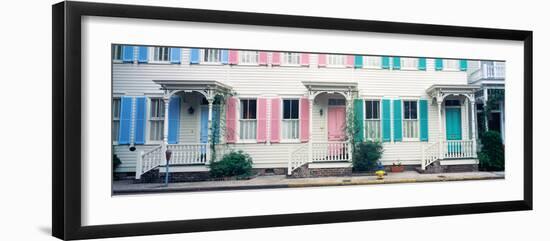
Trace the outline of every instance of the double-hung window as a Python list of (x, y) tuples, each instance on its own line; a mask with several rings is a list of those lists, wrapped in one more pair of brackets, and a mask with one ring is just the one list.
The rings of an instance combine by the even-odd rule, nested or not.
[(114, 141), (118, 141), (119, 136), (120, 120), (120, 111), (121, 99), (117, 97), (112, 99), (112, 122), (113, 120), (112, 129), (112, 140)]
[(365, 136), (367, 140), (379, 140), (381, 137), (380, 103), (379, 100), (365, 100), (365, 121), (364, 125), (365, 131)]
[(418, 109), (418, 102), (416, 101), (409, 101), (405, 100), (407, 101), (403, 101), (403, 138), (406, 139), (412, 139), (419, 138), (419, 132)]
[(419, 59), (417, 58), (406, 58), (402, 57), (404, 58), (400, 58), (401, 69), (410, 70), (418, 70), (419, 63)]
[(165, 113), (164, 102), (162, 98), (151, 98), (150, 102), (149, 119), (149, 140), (154, 141), (162, 141), (164, 130), (164, 123)]
[(328, 60), (327, 62), (328, 66), (332, 66), (337, 67), (345, 66), (346, 56), (342, 55), (327, 55)]
[(117, 61), (122, 61), (123, 53), (123, 46), (121, 45), (114, 45), (113, 48), (113, 60), (119, 62)]
[(283, 59), (282, 64), (285, 65), (299, 65), (300, 63), (300, 54), (298, 53), (294, 53), (287, 52), (283, 53)]
[(460, 61), (455, 59), (443, 59), (443, 70), (455, 71), (459, 71), (460, 69)]
[(206, 63), (221, 63), (221, 50), (219, 49), (203, 49), (202, 52), (202, 57), (201, 62)]
[(239, 64), (250, 65), (257, 65), (258, 63), (258, 59), (259, 55), (257, 51), (240, 51), (239, 54)]
[(299, 99), (284, 99), (283, 102), (283, 108), (282, 131), (282, 135), (283, 139), (293, 140), (299, 138)]
[(381, 57), (379, 56), (364, 56), (364, 68), (380, 69), (381, 67)]
[(257, 122), (256, 117), (257, 119), (257, 106), (256, 99), (241, 99), (240, 118), (240, 132), (239, 132), (241, 140), (251, 140), (256, 139)]
[(170, 60), (170, 48), (168, 47), (154, 47), (153, 50), (152, 61), (155, 62), (169, 62)]

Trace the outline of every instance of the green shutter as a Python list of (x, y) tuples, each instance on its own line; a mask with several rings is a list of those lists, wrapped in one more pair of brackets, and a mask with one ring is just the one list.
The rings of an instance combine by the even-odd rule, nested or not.
[(390, 61), (389, 57), (385, 56), (383, 56), (382, 59), (382, 69), (389, 69), (390, 65)]
[(418, 69), (421, 70), (426, 70), (426, 58), (419, 58), (418, 61)]
[(402, 115), (401, 100), (399, 99), (395, 99), (394, 101), (393, 99), (394, 109), (394, 141), (402, 141)]
[(364, 133), (363, 118), (364, 120), (364, 110), (363, 105), (364, 101), (361, 99), (355, 99), (354, 102), (354, 115), (355, 123), (354, 138), (355, 142), (361, 142), (363, 141)]
[(400, 63), (401, 65), (400, 58), (401, 57), (393, 57), (393, 69), (398, 70), (400, 69)]
[(382, 132), (383, 142), (387, 142), (391, 141), (391, 119), (390, 100), (388, 99), (383, 99), (382, 102)]
[(356, 55), (355, 58), (355, 68), (362, 68), (363, 66), (363, 56)]
[(460, 59), (460, 70), (463, 71), (467, 71), (467, 60), (462, 59), (461, 61)]
[(435, 59), (435, 70), (437, 71), (441, 71), (443, 68), (443, 60), (439, 58), (437, 59)]
[(420, 124), (420, 140), (423, 141), (428, 141), (428, 105), (427, 100), (420, 100), (419, 103)]

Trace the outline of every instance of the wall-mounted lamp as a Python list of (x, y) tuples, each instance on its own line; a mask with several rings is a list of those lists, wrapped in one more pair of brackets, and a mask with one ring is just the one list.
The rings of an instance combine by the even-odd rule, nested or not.
[(188, 113), (191, 115), (193, 115), (194, 111), (194, 109), (192, 106), (188, 108)]
[(322, 116), (323, 116), (323, 108), (320, 108), (319, 115)]

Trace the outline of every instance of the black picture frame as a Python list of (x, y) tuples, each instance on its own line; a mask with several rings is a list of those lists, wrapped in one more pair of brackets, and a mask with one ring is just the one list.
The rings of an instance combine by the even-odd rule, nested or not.
[[(422, 217), (527, 210), (533, 209), (532, 169), (532, 102), (533, 32), (529, 31), (420, 24), (302, 16), (192, 9), (81, 2), (61, 2), (52, 6), (53, 23), (52, 46), (53, 111), (52, 190), (52, 235), (64, 240), (177, 233), (252, 228), (315, 224), (359, 221)], [(439, 205), (414, 207), (373, 209), (274, 215), (154, 222), (122, 224), (91, 226), (81, 226), (81, 141), (83, 137), (81, 131), (81, 16), (93, 16), (222, 23), (268, 26), (295, 27), (317, 29), (358, 31), (436, 36), (464, 37), (488, 39), (523, 41), (524, 45), (524, 174), (523, 199), (498, 202), (468, 203), (453, 205)]]

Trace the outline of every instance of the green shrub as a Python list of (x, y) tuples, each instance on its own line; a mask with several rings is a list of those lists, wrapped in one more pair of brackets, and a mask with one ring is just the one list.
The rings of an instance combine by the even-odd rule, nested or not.
[(501, 171), (505, 169), (504, 163), (505, 159), (504, 148), (501, 138), (500, 133), (495, 131), (486, 131), (481, 136), (481, 142), (482, 146), (481, 150), (478, 154), (480, 165), (480, 170), (491, 171)]
[(251, 175), (252, 167), (252, 158), (247, 154), (242, 151), (232, 151), (229, 153), (224, 155), (220, 161), (213, 162), (209, 165), (210, 169), (210, 177), (231, 177), (235, 176), (240, 177), (247, 177)]
[(377, 163), (380, 159), (382, 155), (383, 151), (383, 145), (379, 142), (368, 141), (356, 144), (354, 150), (352, 164), (353, 162), (353, 171), (372, 171), (376, 169)]

